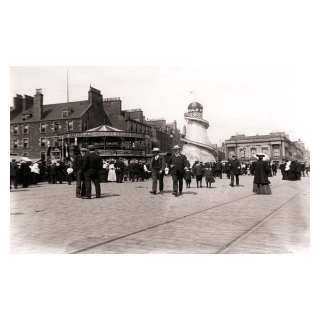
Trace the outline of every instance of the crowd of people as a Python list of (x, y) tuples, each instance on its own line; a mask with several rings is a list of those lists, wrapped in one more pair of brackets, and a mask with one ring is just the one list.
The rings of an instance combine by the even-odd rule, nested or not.
[[(59, 161), (47, 166), (42, 163), (33, 163), (26, 158), (18, 163), (13, 158), (10, 164), (10, 189), (19, 185), (26, 189), (31, 184), (35, 185), (39, 182), (46, 182), (50, 184), (62, 184), (64, 180), (70, 185), (76, 181), (76, 198), (91, 199), (91, 182), (96, 186), (96, 199), (101, 196), (100, 183), (112, 182), (120, 183), (124, 181), (133, 182), (141, 182), (152, 179), (152, 189), (150, 193), (156, 195), (159, 180), (159, 193), (163, 195), (164, 187), (164, 175), (171, 175), (173, 183), (173, 196), (182, 195), (184, 179), (187, 189), (191, 187), (192, 179), (195, 179), (197, 188), (202, 188), (203, 179), (208, 189), (218, 178), (222, 179), (224, 174), (230, 180), (230, 187), (239, 186), (239, 175), (254, 175), (253, 185), (253, 192), (260, 194), (271, 194), (269, 177), (277, 174), (278, 164), (264, 159), (265, 155), (257, 153), (257, 161), (252, 161), (248, 163), (241, 163), (235, 155), (226, 161), (209, 162), (203, 163), (200, 159), (191, 165), (185, 155), (181, 154), (179, 146), (174, 146), (173, 154), (169, 153), (165, 156), (160, 156), (160, 151), (157, 147), (152, 150), (153, 156), (150, 163), (137, 159), (127, 164), (120, 158), (116, 160), (103, 160), (95, 151), (94, 145), (90, 145), (86, 148), (74, 148), (73, 161)], [(310, 165), (305, 162), (291, 161), (284, 159), (279, 166), (282, 175), (282, 179), (292, 181), (299, 180), (310, 172)]]

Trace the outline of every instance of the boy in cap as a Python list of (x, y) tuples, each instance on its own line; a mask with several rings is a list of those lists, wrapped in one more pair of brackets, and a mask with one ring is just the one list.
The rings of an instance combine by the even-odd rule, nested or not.
[(190, 168), (188, 167), (185, 172), (184, 176), (186, 183), (186, 188), (190, 188), (190, 186), (192, 179), (192, 175), (193, 177), (191, 170), (190, 172)]

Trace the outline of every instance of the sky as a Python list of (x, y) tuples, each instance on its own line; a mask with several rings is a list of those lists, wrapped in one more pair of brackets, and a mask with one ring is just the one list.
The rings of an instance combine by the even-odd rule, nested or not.
[(41, 88), (44, 96), (44, 104), (67, 102), (67, 69), (69, 77), (69, 101), (87, 100), (90, 83), (92, 87), (100, 90), (104, 98), (121, 97), (123, 110), (141, 108), (146, 119), (166, 118), (168, 124), (176, 120), (178, 127), (182, 131), (183, 125), (187, 125), (183, 116), (189, 104), (194, 101), (194, 95), (189, 91), (195, 91), (195, 100), (203, 105), (204, 117), (210, 124), (208, 135), (210, 141), (219, 145), (224, 141), (237, 134), (254, 135), (258, 134), (262, 135), (274, 132), (287, 132), (291, 141), (302, 140), (308, 148), (310, 141), (308, 123), (308, 112), (313, 102), (309, 99), (311, 87), (308, 81), (308, 70), (301, 68), (283, 67), (133, 67), (67, 67), (10, 67), (10, 106), (13, 106), (13, 97), (17, 94), (34, 96), (36, 89)]

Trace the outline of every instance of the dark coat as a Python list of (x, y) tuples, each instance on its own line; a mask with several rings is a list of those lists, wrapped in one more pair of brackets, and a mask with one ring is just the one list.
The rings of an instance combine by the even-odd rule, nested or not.
[[(180, 173), (184, 174), (185, 170), (184, 168), (189, 166), (189, 162), (187, 160), (186, 156), (182, 154), (181, 153), (178, 157), (174, 154), (175, 155), (172, 155), (168, 161), (169, 169), (169, 173), (171, 174), (175, 174), (179, 171)], [(170, 166), (174, 165), (173, 166), (173, 167)]]
[(274, 164), (272, 164), (272, 170), (276, 171), (277, 170), (277, 166), (274, 162)]
[(162, 170), (162, 172), (165, 168), (166, 161), (165, 160), (165, 159), (159, 156), (158, 161), (159, 159), (159, 167), (156, 167), (155, 164), (155, 157), (152, 158), (151, 163), (151, 169), (156, 170)]
[(269, 174), (268, 164), (265, 162), (261, 160), (258, 160), (255, 165), (255, 172), (254, 179), (253, 183), (258, 184), (270, 184), (270, 182), (268, 179), (268, 172)]
[(133, 170), (135, 171), (132, 171), (136, 174), (139, 174), (141, 171), (141, 165), (138, 163), (134, 163), (134, 167)]
[(135, 172), (134, 171), (135, 164), (136, 163), (132, 162), (128, 165), (128, 169), (129, 173)]
[(103, 162), (101, 156), (95, 153), (91, 152), (85, 156), (83, 160), (83, 166), (84, 172), (88, 172), (94, 170), (101, 170), (99, 169), (103, 168)]
[(296, 172), (301, 173), (302, 169), (302, 165), (299, 163), (297, 163), (296, 166)]
[(193, 176), (191, 171), (189, 170), (190, 171), (185, 171), (184, 177), (186, 181), (191, 181), (192, 180), (192, 176)]
[(204, 169), (202, 165), (200, 164), (198, 164), (194, 166), (193, 169), (193, 174), (196, 176), (203, 176), (203, 173)]
[(21, 175), (25, 176), (30, 174), (31, 172), (31, 170), (28, 163), (22, 163), (20, 169)]
[(235, 160), (231, 159), (230, 161), (229, 159), (230, 169), (230, 173), (232, 173), (237, 174), (237, 175), (241, 173), (241, 165), (239, 160)]
[(10, 176), (13, 176), (14, 177), (18, 175), (19, 169), (19, 165), (18, 167), (17, 163), (13, 162), (10, 162)]
[(215, 170), (217, 171), (221, 171), (222, 169), (222, 163), (221, 162), (217, 162), (215, 165)]
[(83, 162), (83, 158), (81, 154), (77, 154), (79, 155), (75, 155), (73, 161), (72, 165), (74, 172), (78, 172), (77, 171), (82, 169)]
[(125, 165), (123, 161), (119, 160), (117, 160), (114, 165), (116, 170), (116, 171), (121, 172), (125, 171), (124, 170)]

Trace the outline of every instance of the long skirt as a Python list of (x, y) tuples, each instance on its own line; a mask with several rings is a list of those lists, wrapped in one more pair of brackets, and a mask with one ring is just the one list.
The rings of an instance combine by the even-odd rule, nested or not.
[(271, 189), (269, 185), (270, 184), (254, 184), (253, 187), (253, 192), (259, 194), (271, 195), (272, 194)]
[(206, 183), (214, 183), (215, 181), (213, 176), (205, 176), (205, 179)]
[(115, 182), (116, 180), (116, 174), (114, 169), (110, 169), (109, 172), (108, 177), (108, 181)]

